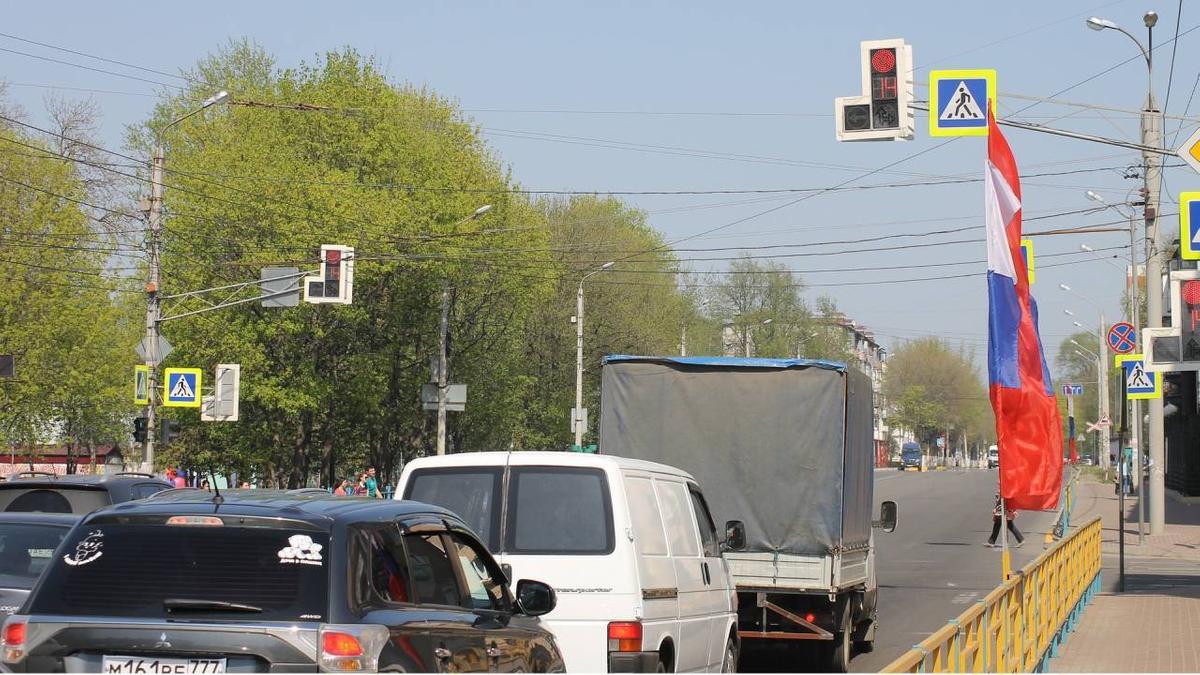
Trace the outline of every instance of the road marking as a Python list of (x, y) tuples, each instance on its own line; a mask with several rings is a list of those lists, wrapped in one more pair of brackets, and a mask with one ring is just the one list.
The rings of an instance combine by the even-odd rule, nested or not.
[(979, 593), (977, 592), (967, 592), (956, 595), (952, 602), (954, 604), (968, 604), (974, 601), (978, 597)]

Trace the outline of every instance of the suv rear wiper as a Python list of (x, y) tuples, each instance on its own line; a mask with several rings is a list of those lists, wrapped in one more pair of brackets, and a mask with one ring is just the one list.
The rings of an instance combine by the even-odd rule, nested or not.
[(255, 613), (262, 613), (262, 608), (250, 605), (224, 601), (194, 599), (168, 598), (163, 601), (164, 608), (168, 611), (225, 611)]

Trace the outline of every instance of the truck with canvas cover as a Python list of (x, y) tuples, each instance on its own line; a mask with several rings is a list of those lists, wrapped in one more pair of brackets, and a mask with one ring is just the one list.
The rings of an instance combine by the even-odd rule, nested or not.
[(895, 523), (895, 503), (884, 502), (880, 521), (872, 522), (874, 454), (872, 393), (869, 377), (843, 363), (804, 359), (608, 356), (603, 363), (599, 452), (671, 464), (690, 472), (706, 490), (715, 519), (726, 522), (725, 554), (738, 591), (738, 628), (744, 647), (820, 645), (834, 670), (846, 670), (855, 647), (864, 652), (873, 648), (877, 614), (872, 525), (891, 531)]

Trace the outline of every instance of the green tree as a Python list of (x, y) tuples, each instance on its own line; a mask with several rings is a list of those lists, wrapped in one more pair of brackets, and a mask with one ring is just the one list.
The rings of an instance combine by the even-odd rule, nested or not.
[(948, 431), (952, 442), (966, 433), (977, 438), (994, 436), (987, 430), (988, 400), (978, 370), (965, 350), (952, 348), (949, 344), (936, 337), (924, 337), (904, 343), (894, 351), (888, 362), (883, 384), (884, 399), (890, 404), (889, 425), (911, 430), (922, 443), (930, 444)]

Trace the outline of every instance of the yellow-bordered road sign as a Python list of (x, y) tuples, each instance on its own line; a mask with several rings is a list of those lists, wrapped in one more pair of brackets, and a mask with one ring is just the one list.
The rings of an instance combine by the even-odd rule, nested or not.
[(1140, 354), (1124, 354), (1113, 357), (1117, 367), (1121, 368), (1124, 379), (1127, 399), (1155, 399), (1162, 397), (1161, 373), (1146, 370), (1144, 356)]
[(1197, 172), (1200, 172), (1200, 129), (1197, 129), (1188, 139), (1187, 141), (1176, 150), (1176, 154)]
[(1181, 192), (1179, 196), (1180, 232), (1180, 254), (1183, 259), (1194, 260), (1200, 260), (1200, 192)]
[(991, 69), (976, 70), (949, 70), (931, 71), (929, 77), (929, 132), (931, 136), (986, 136), (988, 132), (987, 107), (989, 101), (994, 114), (997, 107), (996, 71)]
[(144, 405), (149, 403), (149, 391), (150, 387), (149, 380), (149, 367), (145, 365), (136, 365), (134, 368), (134, 405)]
[(201, 390), (202, 370), (198, 368), (167, 368), (164, 373), (163, 407), (194, 407), (199, 408), (201, 404)]
[(1022, 239), (1020, 243), (1023, 256), (1027, 268), (1029, 282), (1032, 286), (1035, 280), (1035, 259), (1033, 241), (1030, 239)]

